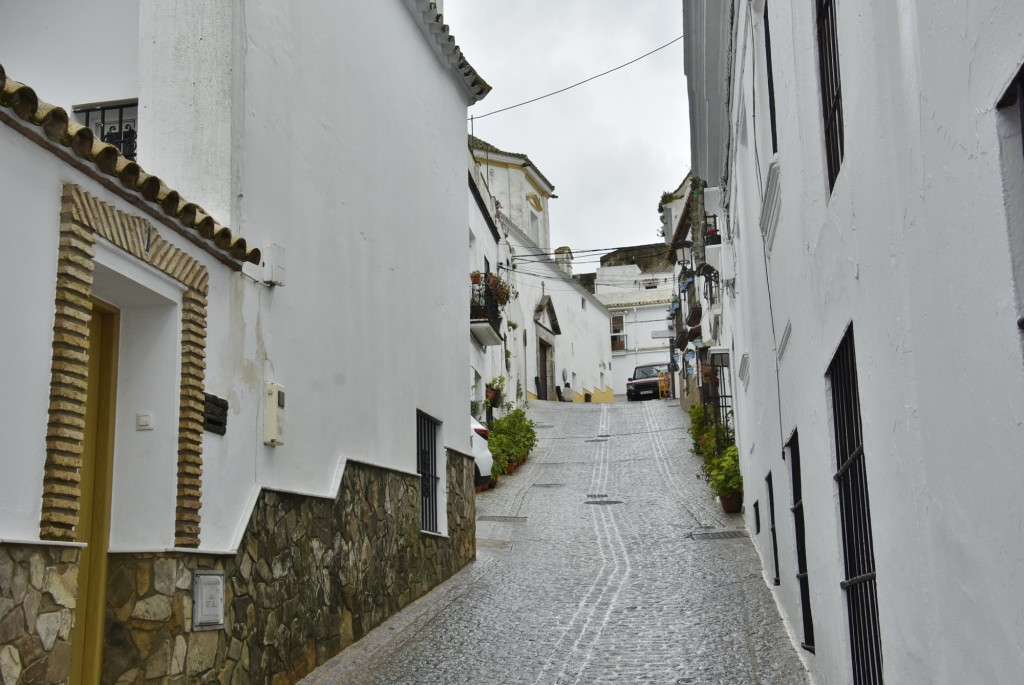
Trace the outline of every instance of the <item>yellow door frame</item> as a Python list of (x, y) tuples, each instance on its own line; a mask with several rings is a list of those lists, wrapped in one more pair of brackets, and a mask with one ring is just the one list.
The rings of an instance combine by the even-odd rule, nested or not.
[(85, 424), (80, 482), (80, 508), (76, 539), (86, 545), (81, 552), (79, 571), (79, 591), (72, 634), (71, 685), (89, 685), (100, 682), (104, 633), (111, 498), (120, 316), (117, 308), (94, 299), (89, 331), (89, 356)]

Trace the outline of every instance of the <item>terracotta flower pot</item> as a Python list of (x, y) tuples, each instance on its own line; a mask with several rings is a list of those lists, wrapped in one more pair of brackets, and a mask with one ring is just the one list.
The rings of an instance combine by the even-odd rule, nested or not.
[(719, 497), (724, 513), (737, 513), (741, 511), (743, 499), (743, 492), (731, 495), (722, 495)]

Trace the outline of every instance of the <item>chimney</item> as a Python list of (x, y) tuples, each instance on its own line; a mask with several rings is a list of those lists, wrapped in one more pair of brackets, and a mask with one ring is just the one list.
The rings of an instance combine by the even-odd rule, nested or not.
[(554, 260), (562, 269), (567, 275), (572, 276), (572, 268), (573, 256), (570, 248), (566, 246), (555, 248), (554, 255)]

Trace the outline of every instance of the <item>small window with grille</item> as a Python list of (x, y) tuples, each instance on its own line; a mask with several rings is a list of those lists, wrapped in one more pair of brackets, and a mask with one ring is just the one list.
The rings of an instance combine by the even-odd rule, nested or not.
[(790, 466), (793, 503), (790, 510), (793, 514), (797, 561), (797, 577), (800, 590), (803, 631), (802, 648), (814, 653), (814, 630), (809, 588), (809, 579), (805, 535), (805, 524), (802, 497), (802, 481), (798, 435), (795, 431), (787, 446), (787, 450)]
[(767, 87), (770, 121), (770, 125), (772, 148), (773, 153), (778, 151), (776, 119), (776, 112), (774, 82), (771, 45), (769, 17), (768, 12), (768, 2), (766, 1), (763, 10), (763, 28), (764, 34), (767, 80)]
[(417, 471), (420, 477), (421, 501), (421, 530), (434, 533), (439, 532), (438, 521), (439, 504), (438, 499), (438, 444), (440, 423), (423, 412), (417, 411)]
[(836, 26), (836, 5), (838, 0), (817, 0), (817, 28), (819, 67), (821, 87), (826, 159), (830, 191), (834, 188), (844, 156), (844, 141), (843, 118), (839, 55)]
[(828, 368), (837, 470), (834, 479), (838, 485), (845, 579), (839, 585), (846, 596), (854, 685), (880, 685), (883, 681), (875, 564), (869, 494), (862, 429), (853, 329), (850, 325)]
[(114, 145), (129, 160), (136, 161), (138, 101), (134, 99), (108, 102), (84, 104), (73, 107), (73, 113), (78, 121), (91, 129), (97, 140)]
[(766, 477), (766, 484), (768, 503), (769, 525), (771, 539), (774, 567), (774, 575), (773, 582), (776, 586), (780, 585), (779, 560), (775, 510), (773, 479), (770, 471)]

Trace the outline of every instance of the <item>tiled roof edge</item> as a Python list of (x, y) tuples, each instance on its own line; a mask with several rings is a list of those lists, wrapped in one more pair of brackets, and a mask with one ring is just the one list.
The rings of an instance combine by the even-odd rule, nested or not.
[(553, 191), (555, 187), (532, 161), (526, 154), (519, 153), (502, 150), (490, 143), (470, 134), (469, 137), (469, 144), (471, 149), (494, 154), (504, 155), (521, 159), (524, 167), (532, 167), (540, 179)]
[(443, 15), (438, 12), (436, 3), (432, 0), (406, 0), (413, 12), (419, 15), (423, 29), (439, 58), (458, 74), (470, 96), (472, 104), (481, 100), (490, 92), (491, 87), (468, 62), (450, 32), (449, 26), (443, 22)]
[(127, 159), (115, 146), (96, 139), (91, 129), (71, 120), (66, 110), (40, 100), (31, 87), (7, 77), (4, 68), (0, 63), (0, 108), (7, 108), (17, 118), (40, 130), (46, 139), (71, 151), (74, 155), (91, 164), (102, 174), (118, 179), (122, 186), (150, 204), (159, 205), (163, 213), (214, 246), (217, 250), (237, 261), (261, 264), (261, 251), (256, 248), (250, 248), (244, 238), (234, 235), (230, 229), (220, 224), (196, 204), (189, 202), (157, 176), (146, 173), (137, 163)]

